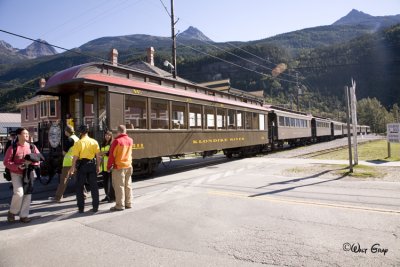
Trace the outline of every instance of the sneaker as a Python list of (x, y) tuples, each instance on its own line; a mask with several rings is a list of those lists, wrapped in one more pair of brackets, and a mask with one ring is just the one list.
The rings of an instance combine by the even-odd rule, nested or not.
[(131, 206), (125, 206), (126, 209), (131, 209), (133, 207)]
[(109, 202), (109, 198), (108, 197), (106, 197), (104, 198), (99, 202)]
[(8, 211), (7, 221), (11, 223), (14, 222), (15, 222), (15, 215), (13, 213), (9, 212)]
[(21, 217), (20, 220), (20, 222), (24, 223), (28, 223), (31, 222), (32, 218), (31, 220), (29, 217)]
[(48, 199), (53, 202), (60, 203), (61, 203), (61, 200), (56, 198), (57, 197), (49, 197)]
[(119, 209), (115, 207), (111, 207), (110, 210), (110, 211), (114, 212), (115, 211), (122, 211), (125, 209)]

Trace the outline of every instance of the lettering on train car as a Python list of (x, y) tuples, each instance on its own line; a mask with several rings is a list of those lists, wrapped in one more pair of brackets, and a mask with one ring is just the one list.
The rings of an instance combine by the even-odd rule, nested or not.
[(132, 93), (137, 95), (141, 95), (142, 94), (142, 90), (138, 89), (132, 89)]
[(192, 143), (195, 144), (200, 144), (217, 143), (233, 142), (236, 141), (243, 141), (246, 139), (243, 137), (236, 137), (234, 138), (224, 138), (206, 139), (192, 140)]
[(136, 143), (138, 144), (133, 144), (133, 148), (131, 149), (135, 150), (139, 150), (144, 149), (144, 144), (142, 143)]

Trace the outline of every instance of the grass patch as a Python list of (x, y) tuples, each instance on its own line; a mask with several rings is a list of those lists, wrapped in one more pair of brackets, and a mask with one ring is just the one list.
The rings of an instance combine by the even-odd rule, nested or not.
[[(390, 161), (400, 161), (400, 144), (395, 143), (391, 143), (391, 156), (392, 157), (388, 158), (387, 142), (386, 140), (379, 140), (373, 141), (367, 143), (359, 144), (358, 147), (358, 156), (359, 160), (370, 161), (381, 161), (385, 162)], [(316, 156), (315, 158), (321, 159), (344, 160), (348, 159), (348, 148), (342, 149), (321, 155)]]
[(348, 166), (346, 166), (342, 169), (335, 172), (339, 175), (350, 176), (350, 177), (361, 178), (383, 177), (384, 177), (386, 173), (381, 170), (376, 168), (376, 167), (361, 165), (355, 165), (357, 166), (353, 166), (353, 173), (350, 173), (349, 170)]
[(346, 176), (344, 177), (365, 178), (383, 178), (386, 174), (382, 168), (370, 166), (360, 165), (353, 166), (353, 171), (351, 174), (348, 165), (328, 165), (322, 164), (324, 165), (317, 165), (306, 167), (307, 168), (301, 167), (297, 167), (291, 168), (286, 170), (287, 173), (293, 174), (297, 176), (301, 175), (312, 176), (317, 177), (329, 174), (337, 177)]
[(295, 174), (300, 174), (305, 172), (304, 168), (299, 167), (296, 167), (288, 169), (285, 171)]

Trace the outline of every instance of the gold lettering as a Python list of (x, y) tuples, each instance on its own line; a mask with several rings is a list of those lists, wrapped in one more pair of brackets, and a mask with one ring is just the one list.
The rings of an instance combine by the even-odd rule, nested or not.
[(132, 148), (133, 150), (144, 149), (144, 144), (142, 143), (138, 144), (133, 144)]
[(138, 89), (132, 89), (132, 93), (135, 94), (142, 94), (142, 91)]

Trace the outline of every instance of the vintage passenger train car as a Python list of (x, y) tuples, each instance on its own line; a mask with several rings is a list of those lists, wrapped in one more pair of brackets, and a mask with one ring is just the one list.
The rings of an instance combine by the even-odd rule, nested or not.
[[(48, 80), (45, 86), (39, 89), (38, 94), (57, 95), (61, 102), (61, 123), (52, 125), (49, 135), (53, 146), (61, 146), (62, 132), (67, 123), (76, 127), (82, 124), (89, 126), (91, 136), (101, 141), (105, 130), (116, 131), (118, 125), (126, 125), (128, 133), (134, 140), (133, 156), (136, 173), (151, 173), (161, 161), (161, 157), (179, 155), (187, 153), (199, 152), (208, 155), (222, 150), (227, 157), (249, 155), (277, 146), (282, 146), (285, 141), (293, 146), (325, 140), (344, 135), (343, 124), (303, 113), (283, 110), (270, 106), (264, 105), (262, 99), (219, 91), (198, 85), (179, 78), (174, 80), (167, 72), (163, 75), (136, 68), (124, 67), (106, 63), (89, 63), (69, 68), (57, 73)], [(155, 68), (151, 64), (143, 63), (146, 68)]]

